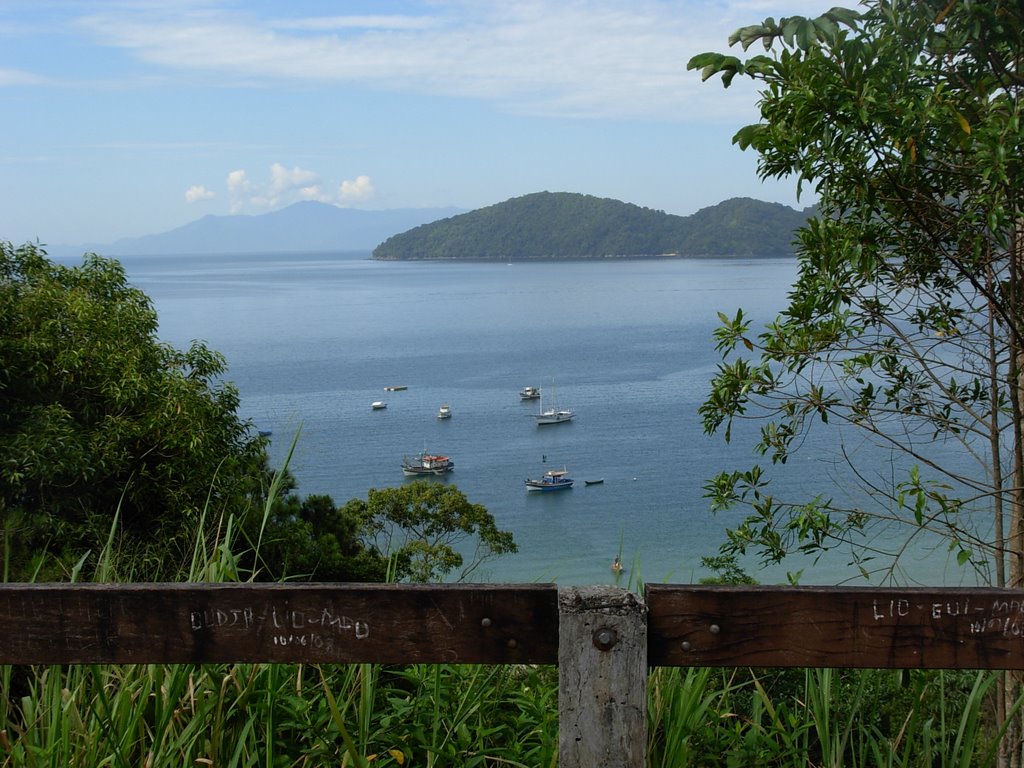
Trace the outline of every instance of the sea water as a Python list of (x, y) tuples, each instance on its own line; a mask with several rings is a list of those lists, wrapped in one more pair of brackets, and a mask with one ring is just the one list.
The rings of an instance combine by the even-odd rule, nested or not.
[[(241, 415), (272, 434), (269, 454), (279, 467), (295, 441), (290, 467), (301, 494), (329, 494), (339, 504), (378, 488), (402, 485), (401, 458), (424, 451), (451, 455), (455, 472), (432, 482), (450, 482), (493, 514), (499, 527), (513, 532), (519, 552), (488, 563), (473, 579), (507, 582), (609, 583), (613, 581), (690, 582), (707, 575), (700, 557), (714, 554), (743, 510), (712, 513), (703, 486), (720, 470), (745, 469), (764, 459), (751, 453), (751, 432), (729, 445), (720, 435), (706, 436), (698, 412), (720, 359), (712, 337), (720, 312), (731, 316), (741, 306), (756, 328), (783, 307), (797, 270), (793, 259), (686, 259), (534, 263), (376, 262), (363, 253), (208, 256), (122, 257), (130, 281), (151, 296), (159, 315), (161, 339), (181, 348), (199, 339), (227, 357), (230, 378), (241, 392)], [(818, 428), (803, 451), (774, 473), (776, 489), (792, 500), (856, 493), (857, 483), (843, 464), (833, 437)], [(761, 571), (752, 557), (741, 561), (756, 578), (771, 584), (800, 568), (802, 583), (837, 583), (856, 575), (848, 553), (837, 552), (817, 562), (801, 561)], [(577, 481), (572, 489), (551, 493), (527, 492), (523, 480), (562, 467)], [(911, 565), (925, 581), (949, 580), (943, 555), (930, 552)], [(542, 405), (570, 408), (577, 416), (569, 423), (538, 427), (532, 417)], [(543, 388), (542, 403), (519, 400), (519, 389), (529, 385)], [(627, 570), (614, 578), (609, 565), (619, 555)], [(441, 403), (451, 405), (452, 419), (436, 418)], [(371, 410), (376, 400), (386, 400), (386, 410)]]

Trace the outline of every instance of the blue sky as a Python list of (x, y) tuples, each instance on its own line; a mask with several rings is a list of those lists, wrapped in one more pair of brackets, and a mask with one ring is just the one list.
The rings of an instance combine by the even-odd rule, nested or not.
[(725, 51), (730, 32), (769, 16), (818, 15), (835, 3), (830, 0), (402, 0), (134, 0), (0, 0), (0, 240), (57, 244), (103, 243), (171, 229), (208, 214), (261, 214), (306, 198), (363, 209), (453, 206), (469, 210), (537, 191), (587, 193), (684, 215), (731, 197), (746, 196), (800, 207), (792, 181), (762, 183), (756, 175), (756, 157), (730, 144), (736, 129), (755, 120), (757, 92), (749, 81), (737, 81), (728, 90), (685, 69), (690, 56), (707, 50)]

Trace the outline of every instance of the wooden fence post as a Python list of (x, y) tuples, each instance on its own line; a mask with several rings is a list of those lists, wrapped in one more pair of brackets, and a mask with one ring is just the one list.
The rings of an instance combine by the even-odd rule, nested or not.
[(640, 596), (617, 587), (567, 587), (559, 590), (559, 768), (644, 768), (646, 756), (647, 682), (647, 653), (646, 604)]

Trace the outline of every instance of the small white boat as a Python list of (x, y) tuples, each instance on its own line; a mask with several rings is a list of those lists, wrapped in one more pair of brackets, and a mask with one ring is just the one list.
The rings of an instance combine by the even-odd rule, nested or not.
[(375, 401), (371, 403), (371, 410), (381, 410), (386, 409), (387, 403), (383, 401)]
[(454, 463), (449, 456), (444, 455), (430, 454), (424, 452), (414, 456), (403, 456), (402, 467), (403, 473), (407, 476), (440, 475), (450, 472), (454, 469)]
[(439, 408), (437, 415), (437, 419), (449, 419), (452, 415), (450, 407), (448, 404), (442, 404)]
[(408, 389), (408, 385), (395, 385), (391, 386), (385, 386), (385, 391), (395, 392), (398, 391), (404, 391)]
[(539, 491), (543, 492), (567, 489), (572, 487), (574, 483), (573, 479), (567, 476), (567, 470), (564, 468), (560, 470), (548, 470), (541, 479), (526, 479), (525, 482), (528, 491)]
[(525, 401), (530, 400), (538, 400), (541, 396), (541, 392), (540, 388), (531, 386), (521, 388), (520, 393), (520, 398)]

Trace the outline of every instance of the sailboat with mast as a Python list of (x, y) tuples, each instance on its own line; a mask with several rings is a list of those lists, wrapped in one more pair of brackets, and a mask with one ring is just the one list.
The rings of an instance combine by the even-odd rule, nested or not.
[[(556, 404), (546, 410), (543, 406), (543, 400), (541, 397), (540, 402), (540, 412), (534, 416), (538, 426), (568, 422), (573, 419), (575, 415), (574, 411), (562, 408), (558, 408)], [(552, 400), (555, 401), (554, 392), (554, 386), (552, 390), (553, 395)]]

